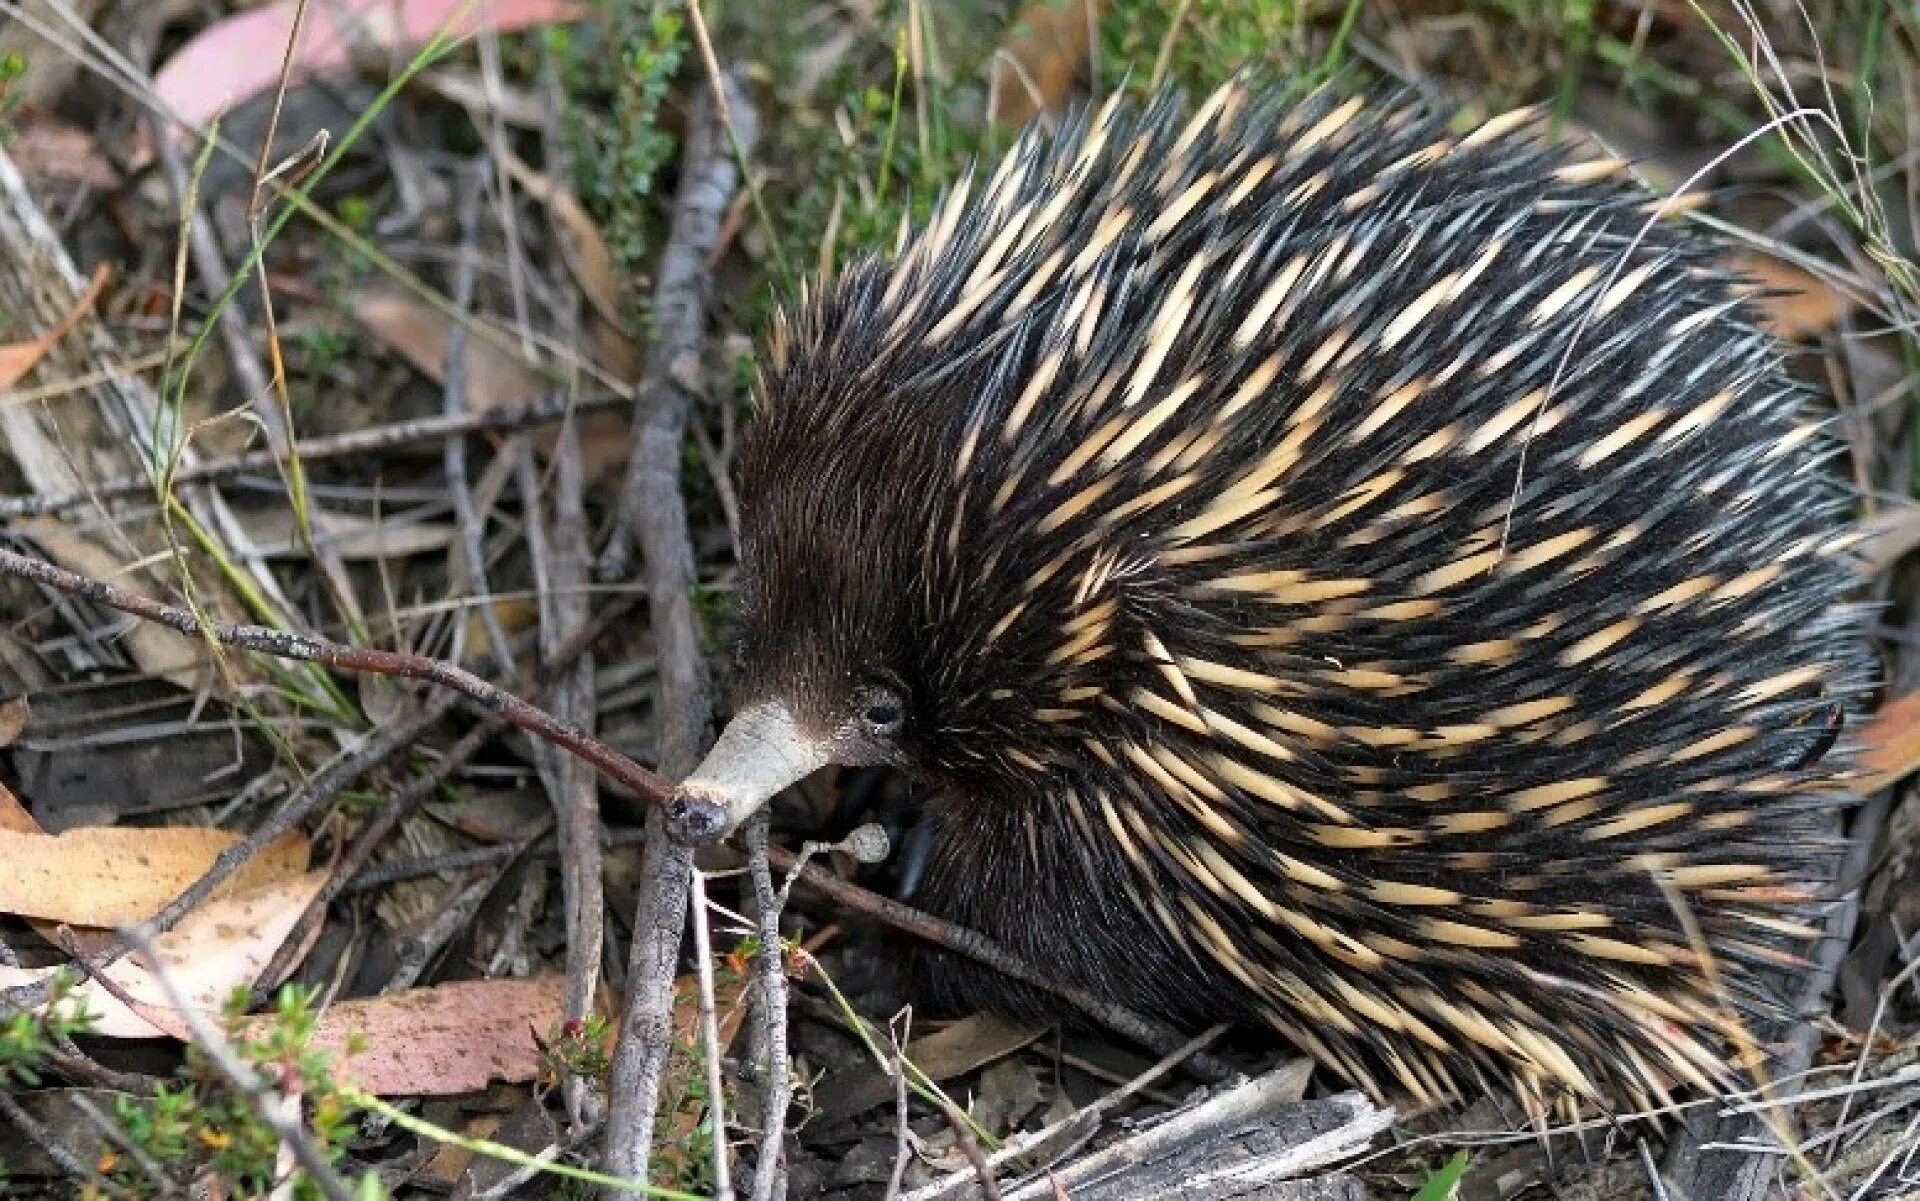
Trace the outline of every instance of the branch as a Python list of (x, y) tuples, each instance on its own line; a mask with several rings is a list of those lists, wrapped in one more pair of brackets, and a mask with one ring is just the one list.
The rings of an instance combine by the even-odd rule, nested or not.
[[(697, 376), (706, 302), (712, 287), (708, 261), (739, 173), (724, 148), (729, 132), (746, 148), (755, 140), (755, 115), (742, 94), (734, 108), (742, 124), (730, 131), (709, 95), (700, 94), (693, 105), (669, 240), (663, 253), (652, 311), (655, 334), (636, 394), (635, 441), (618, 517), (600, 566), (603, 577), (624, 577), (635, 534), (643, 550), (659, 679), (659, 763), (675, 779), (692, 770), (711, 737), (709, 682), (693, 603), (694, 559), (680, 477), (680, 455)], [(612, 1071), (605, 1166), (609, 1174), (645, 1180), (673, 1010), (673, 981), (694, 861), (683, 832), (716, 832), (725, 825), (717, 805), (678, 798), (672, 806), (672, 831), (659, 809), (649, 813), (624, 1014)], [(737, 80), (730, 76), (715, 85), (741, 90)]]
[(672, 791), (665, 781), (630, 758), (461, 667), (423, 655), (348, 646), (313, 635), (229, 622), (203, 622), (190, 611), (146, 598), (13, 551), (0, 549), (0, 574), (29, 580), (63, 593), (149, 620), (184, 634), (284, 659), (313, 662), (346, 671), (424, 680), (452, 690), (508, 723), (569, 751), (652, 804), (662, 804)]

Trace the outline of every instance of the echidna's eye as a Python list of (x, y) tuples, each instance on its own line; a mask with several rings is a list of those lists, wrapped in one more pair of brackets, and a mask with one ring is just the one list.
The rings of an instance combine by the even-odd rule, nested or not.
[(890, 689), (877, 686), (866, 686), (857, 691), (854, 700), (864, 732), (870, 737), (889, 738), (899, 734), (904, 721), (904, 704)]

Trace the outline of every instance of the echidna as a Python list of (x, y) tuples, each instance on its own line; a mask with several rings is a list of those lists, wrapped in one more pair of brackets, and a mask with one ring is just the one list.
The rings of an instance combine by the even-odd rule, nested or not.
[[(682, 793), (741, 818), (823, 764), (894, 764), (939, 799), (939, 842), (921, 898), (1066, 980), (1183, 1024), (1229, 1019), (1266, 1023), (1360, 1086), (1443, 1099), (1491, 1086), (1537, 1103), (1725, 1084), (1735, 1022), (1770, 1003), (1766, 970), (1792, 964), (1811, 932), (1804, 903), (1830, 880), (1851, 761), (1835, 731), (1872, 682), (1863, 613), (1847, 602), (1850, 495), (1828, 462), (1839, 444), (1706, 240), (1659, 216), (1618, 160), (1577, 158), (1524, 111), (1457, 133), (1448, 115), (1393, 95), (1296, 98), (1239, 76), (1188, 114), (1176, 96), (1102, 107), (1021, 139), (983, 182), (963, 181), (889, 255), (856, 262), (774, 324), (760, 410), (737, 455), (742, 629), (735, 716)], [(1042, 998), (948, 963), (942, 995), (973, 1003), (1032, 1007)]]

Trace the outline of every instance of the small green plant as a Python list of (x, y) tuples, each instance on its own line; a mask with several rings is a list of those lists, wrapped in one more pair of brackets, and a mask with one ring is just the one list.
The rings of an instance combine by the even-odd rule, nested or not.
[(92, 1029), (91, 1015), (68, 1003), (73, 994), (73, 980), (63, 969), (53, 976), (48, 1004), (39, 1012), (18, 1011), (0, 1022), (0, 1090), (37, 1086), (42, 1081), (38, 1070), (55, 1043)]
[(577, 194), (600, 225), (617, 266), (630, 278), (647, 269), (659, 215), (654, 198), (654, 179), (673, 154), (674, 138), (660, 125), (660, 107), (684, 58), (685, 20), (673, 0), (616, 0), (602, 7), (600, 19), (577, 26), (557, 26), (546, 34), (568, 101), (564, 130)]
[[(10, 52), (0, 56), (0, 122), (9, 122), (18, 112), (24, 102), (24, 94), (18, 86), (26, 74), (29, 66), (27, 58), (19, 52)], [(12, 131), (10, 124), (0, 129), (0, 133), (10, 135)]]
[(603, 1083), (612, 1064), (607, 1052), (610, 1029), (606, 1019), (597, 1013), (583, 1020), (568, 1020), (551, 1028), (542, 1044), (549, 1077), (555, 1082), (569, 1075)]
[[(235, 1195), (264, 1195), (279, 1182), (280, 1139), (256, 1112), (252, 1100), (239, 1090), (196, 1048), (189, 1047), (177, 1079), (150, 1096), (119, 1096), (114, 1114), (128, 1141), (178, 1182), (209, 1171)], [(291, 985), (280, 992), (265, 1019), (246, 1015), (247, 990), (237, 990), (222, 1012), (224, 1033), (232, 1052), (280, 1094), (299, 1096), (307, 1131), (331, 1162), (339, 1160), (356, 1125), (357, 1104), (333, 1081), (330, 1056), (310, 1047), (318, 1016), (309, 991)], [(134, 1196), (154, 1195), (160, 1188), (138, 1165), (108, 1156), (101, 1169)], [(294, 1198), (319, 1198), (319, 1189), (303, 1173), (292, 1182)]]
[(1186, 5), (1160, 3), (1155, 0), (1115, 0), (1100, 27), (1100, 66), (1102, 95), (1118, 89), (1145, 95), (1156, 81), (1169, 83), (1192, 95), (1205, 94), (1240, 66), (1260, 69), (1305, 88), (1323, 81), (1346, 62), (1346, 40), (1360, 11), (1358, 0), (1194, 0)]
[(1447, 1201), (1455, 1192), (1469, 1164), (1469, 1153), (1462, 1149), (1449, 1159), (1447, 1163), (1427, 1176), (1421, 1187), (1414, 1195), (1412, 1201)]

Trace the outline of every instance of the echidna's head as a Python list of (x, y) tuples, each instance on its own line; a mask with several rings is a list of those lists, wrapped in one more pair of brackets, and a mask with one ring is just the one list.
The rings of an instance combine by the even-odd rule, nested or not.
[(740, 523), (737, 636), (730, 693), (733, 716), (702, 764), (682, 783), (679, 796), (709, 802), (723, 812), (729, 832), (780, 791), (826, 765), (913, 767), (935, 724), (927, 676), (924, 616), (911, 601), (927, 576), (921, 529), (926, 507), (939, 501), (926, 487), (926, 460), (951, 440), (893, 422), (883, 429), (868, 424), (904, 398), (901, 381), (852, 381), (848, 373), (815, 363), (769, 374), (760, 411), (744, 432), (735, 460)]

